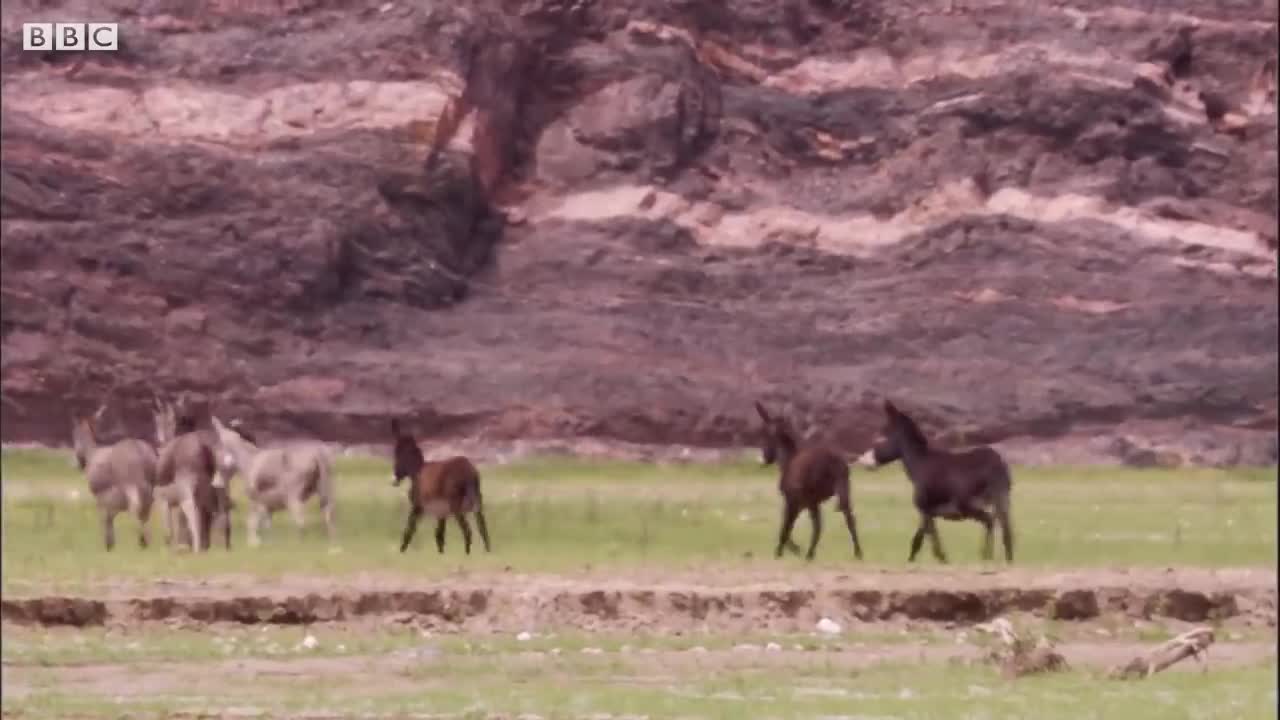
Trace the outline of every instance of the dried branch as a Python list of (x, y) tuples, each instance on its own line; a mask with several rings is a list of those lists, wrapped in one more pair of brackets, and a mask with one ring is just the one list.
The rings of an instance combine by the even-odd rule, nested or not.
[(1213, 631), (1207, 627), (1198, 627), (1180, 635), (1164, 643), (1146, 655), (1132, 660), (1127, 664), (1113, 668), (1108, 675), (1111, 679), (1142, 679), (1158, 673), (1191, 656), (1201, 662), (1207, 654), (1207, 649), (1216, 640)]
[(1052, 672), (1068, 670), (1069, 666), (1064, 657), (1054, 649), (1052, 641), (1042, 635), (1034, 641), (1018, 634), (1010, 621), (1004, 618), (998, 618), (990, 623), (977, 626), (977, 630), (996, 635), (1001, 642), (1001, 646), (989, 653), (987, 660), (999, 666), (1003, 675), (1010, 679), (1045, 672)]

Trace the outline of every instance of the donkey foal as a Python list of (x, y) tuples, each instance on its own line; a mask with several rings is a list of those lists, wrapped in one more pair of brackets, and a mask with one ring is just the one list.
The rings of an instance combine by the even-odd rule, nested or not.
[(470, 554), (472, 539), (470, 526), (465, 516), (468, 512), (474, 513), (477, 526), (486, 552), (490, 552), (490, 542), (483, 512), (479, 473), (473, 463), (465, 456), (455, 456), (442, 461), (427, 462), (417, 444), (411, 436), (402, 433), (398, 421), (392, 419), (391, 425), (394, 447), (394, 471), (393, 486), (398, 486), (406, 477), (411, 480), (408, 492), (410, 509), (400, 548), (401, 553), (405, 552), (413, 537), (422, 514), (428, 514), (437, 519), (435, 535), (438, 552), (443, 553), (446, 521), (450, 514), (456, 519), (462, 532), (466, 554)]

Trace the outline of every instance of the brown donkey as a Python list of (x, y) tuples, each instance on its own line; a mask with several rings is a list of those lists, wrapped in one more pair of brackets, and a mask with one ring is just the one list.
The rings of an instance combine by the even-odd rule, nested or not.
[(405, 477), (411, 480), (408, 492), (410, 509), (400, 548), (401, 553), (405, 552), (413, 537), (419, 520), (424, 513), (436, 518), (435, 540), (439, 552), (443, 554), (446, 520), (451, 514), (457, 521), (463, 534), (465, 553), (470, 554), (472, 539), (470, 526), (465, 516), (466, 512), (473, 512), (486, 553), (490, 551), (490, 542), (483, 512), (479, 473), (473, 463), (465, 456), (456, 456), (440, 461), (427, 462), (413, 437), (402, 433), (398, 421), (393, 418), (391, 425), (394, 447), (394, 473), (393, 486), (398, 486)]
[(776, 553), (776, 557), (781, 557), (784, 547), (798, 553), (800, 548), (790, 539), (793, 525), (801, 510), (807, 510), (811, 519), (813, 531), (806, 559), (813, 560), (821, 532), (820, 505), (834, 495), (837, 499), (837, 507), (844, 516), (857, 559), (863, 559), (852, 508), (849, 465), (843, 457), (831, 449), (816, 445), (801, 446), (796, 433), (787, 418), (771, 416), (760, 402), (754, 405), (764, 423), (762, 434), (762, 455), (765, 466), (776, 462), (779, 468), (779, 488), (784, 502), (782, 523)]

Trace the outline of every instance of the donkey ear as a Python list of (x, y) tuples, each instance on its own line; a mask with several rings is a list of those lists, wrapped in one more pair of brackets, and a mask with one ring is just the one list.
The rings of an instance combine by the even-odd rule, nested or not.
[(390, 421), (390, 426), (391, 432), (393, 437), (397, 438), (401, 436), (400, 425), (397, 418), (392, 418)]
[(766, 423), (771, 421), (771, 418), (767, 411), (762, 404), (758, 401), (755, 402), (755, 407), (759, 415)]
[(899, 414), (899, 412), (895, 405), (888, 399), (885, 399), (883, 404), (884, 410), (888, 415), (893, 416)]

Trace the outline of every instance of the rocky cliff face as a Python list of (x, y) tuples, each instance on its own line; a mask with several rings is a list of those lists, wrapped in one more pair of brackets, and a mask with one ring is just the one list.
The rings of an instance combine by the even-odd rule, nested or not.
[[(997, 441), (1047, 450), (1039, 458), (1229, 463), (1275, 462), (1277, 399), (1275, 4), (1178, 0), (1136, 7), (1098, 0), (902, 3), (849, 0), (440, 3), (423, 1), (5, 2), (2, 14), (3, 434), (5, 441), (64, 442), (66, 415), (113, 391), (125, 427), (143, 433), (148, 393), (189, 391), (271, 435), (308, 434), (346, 442), (381, 442), (389, 414), (412, 419), (425, 436), (487, 439), (593, 437), (643, 443), (724, 446), (753, 440), (755, 398), (788, 407), (799, 422), (854, 451), (879, 427), (878, 398), (889, 395), (953, 442)], [(118, 20), (123, 50), (81, 56), (21, 52), (21, 21)], [(429, 169), (423, 163), (450, 97), (475, 108)]]

